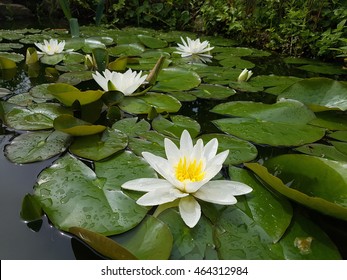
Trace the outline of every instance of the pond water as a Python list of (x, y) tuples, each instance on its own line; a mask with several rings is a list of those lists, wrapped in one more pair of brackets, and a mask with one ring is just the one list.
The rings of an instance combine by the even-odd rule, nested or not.
[[(1, 152), (0, 157), (0, 197), (2, 228), (0, 232), (0, 259), (97, 259), (101, 257), (77, 239), (55, 228), (45, 215), (42, 220), (28, 223), (23, 222), (20, 215), (23, 199), (27, 194), (31, 194), (41, 172), (63, 156), (59, 154), (40, 162), (22, 164), (10, 162), (5, 155), (5, 147), (10, 144), (23, 131), (9, 128), (3, 123), (0, 135)], [(272, 104), (276, 103), (277, 96), (263, 90), (256, 89), (262, 81), (265, 89), (277, 83), (273, 81), (267, 84), (263, 81), (255, 78), (271, 75), (277, 77), (285, 77), (290, 76), (302, 79), (309, 79), (315, 77), (325, 77), (332, 81), (347, 81), (347, 74), (343, 73), (340, 63), (324, 63), (319, 61), (307, 60), (303, 62), (293, 63), (276, 54), (264, 54), (253, 49), (232, 47), (222, 40), (216, 51), (222, 53), (220, 60), (213, 60), (208, 66), (213, 67), (220, 67), (221, 60), (232, 73), (231, 77), (235, 79), (240, 71), (248, 66), (254, 74), (249, 83), (251, 87), (245, 84), (235, 83), (226, 83), (223, 79), (223, 72), (217, 78), (203, 69), (198, 67), (194, 69), (202, 78), (203, 82), (211, 84), (219, 84), (226, 88), (234, 88), (237, 93), (223, 98), (210, 98), (203, 93), (197, 93), (183, 89), (183, 93), (189, 96), (190, 100), (184, 100), (186, 97), (179, 94), (175, 95), (175, 88), (166, 91), (182, 102), (179, 110), (168, 112), (173, 115), (188, 116), (194, 123), (190, 121), (186, 128), (199, 124), (199, 134), (220, 133), (224, 128), (211, 121), (222, 119), (219, 114), (210, 110), (223, 103), (242, 101), (260, 102), (264, 104)], [(0, 88), (5, 88), (11, 91), (11, 96), (21, 95), (40, 85), (52, 82), (52, 77), (48, 78), (44, 76), (44, 67), (40, 68), (41, 74), (37, 77), (30, 77), (23, 61), (17, 63), (16, 73), (8, 79), (9, 71), (1, 71), (0, 82)], [(343, 259), (347, 259), (344, 229), (347, 223), (340, 219), (328, 218), (318, 212), (296, 205), (295, 208), (307, 215), (325, 230), (338, 248)], [(288, 144), (273, 145), (268, 143), (265, 137), (265, 142), (255, 143), (257, 150), (257, 156), (250, 160), (261, 163), (278, 155), (297, 153), (292, 147), (300, 145)], [(128, 46), (125, 51), (112, 49), (113, 55), (117, 57), (124, 55), (137, 56), (140, 47)], [(143, 113), (134, 114), (132, 110), (127, 104), (123, 104), (125, 118), (130, 118), (135, 115), (146, 121), (147, 116)], [(81, 90), (95, 89), (96, 85), (90, 79), (76, 84), (72, 83)], [(226, 56), (228, 52), (221, 49), (230, 47), (231, 52), (240, 52), (245, 55), (234, 54), (239, 60), (230, 62)], [(130, 40), (126, 40), (122, 32), (115, 37), (119, 45), (129, 44)], [(29, 36), (20, 37), (25, 47), (16, 52), (25, 54), (26, 48), (34, 41), (25, 41)], [(131, 32), (130, 37), (137, 37), (136, 32), (144, 32), (146, 36), (154, 36), (152, 31), (138, 29)], [(179, 57), (173, 57), (174, 64), (185, 67)], [(146, 65), (145, 70), (150, 70), (146, 64), (148, 57), (144, 56), (139, 64)], [(140, 148), (133, 143), (131, 150), (136, 154)], [(218, 38), (209, 37), (211, 44), (220, 42)], [(242, 168), (247, 160), (241, 161), (234, 165)], [(162, 219), (167, 220), (169, 225), (172, 218), (169, 214), (167, 218), (164, 214)], [(64, 81), (72, 82), (72, 76), (67, 75)], [(335, 130), (344, 131), (344, 121), (341, 121), (341, 127)], [(66, 38), (66, 33), (52, 33)], [(107, 38), (100, 41), (108, 47)], [(144, 44), (152, 45), (141, 37)], [(163, 129), (155, 128), (161, 133), (165, 134)], [(57, 222), (52, 211), (53, 223)], [(5, 42), (13, 40), (5, 36)], [(179, 38), (179, 34), (174, 32), (175, 38)], [(166, 38), (170, 37), (162, 34), (161, 39)], [(299, 69), (302, 65), (311, 67)], [(89, 52), (87, 46), (82, 51)], [(172, 53), (172, 48), (164, 51)], [(233, 79), (227, 74), (225, 79)], [(117, 241), (122, 242), (122, 234)], [(94, 184), (105, 184), (98, 181)], [(153, 58), (149, 64), (153, 65)], [(181, 75), (181, 71), (174, 74)], [(190, 77), (190, 73), (183, 73)], [(266, 253), (264, 258), (270, 257)], [(13, 39), (16, 43), (19, 39)], [(159, 78), (159, 82), (165, 83)], [(165, 110), (161, 113), (165, 116)], [(172, 229), (174, 236), (176, 231)], [(8, 96), (2, 99), (7, 100)]]

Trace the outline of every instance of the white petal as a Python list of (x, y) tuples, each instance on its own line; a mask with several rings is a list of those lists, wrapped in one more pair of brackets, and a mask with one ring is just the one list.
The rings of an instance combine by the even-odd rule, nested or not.
[(143, 152), (142, 155), (145, 159), (156, 172), (158, 173), (173, 185), (178, 186), (177, 183), (177, 179), (175, 179), (174, 175), (174, 171), (172, 167), (167, 160), (161, 157), (152, 154), (148, 152)]
[(218, 146), (218, 140), (215, 138), (213, 138), (205, 145), (204, 150), (204, 156), (206, 160), (207, 161), (208, 161), (214, 157), (214, 155), (215, 157), (217, 152)]
[(225, 205), (231, 205), (237, 202), (235, 195), (241, 195), (246, 194), (252, 191), (252, 188), (245, 184), (239, 182), (223, 180), (218, 180), (214, 181), (211, 181), (202, 186), (194, 195), (196, 197), (202, 200), (213, 203)]
[(171, 188), (160, 188), (154, 191), (149, 192), (141, 197), (137, 200), (137, 204), (144, 206), (151, 206), (158, 205), (174, 201), (178, 198), (182, 198), (186, 196), (188, 196), (188, 194), (180, 192), (179, 190), (173, 187)]
[(140, 191), (147, 192), (155, 190), (159, 188), (170, 188), (173, 186), (167, 180), (154, 178), (139, 178), (141, 179), (137, 179), (131, 180), (123, 184), (121, 187), (125, 189)]
[(193, 148), (193, 143), (190, 135), (188, 131), (186, 130), (184, 130), (181, 135), (180, 142), (180, 146), (181, 156), (184, 155), (189, 155), (191, 152)]
[(169, 164), (174, 165), (176, 165), (178, 162), (180, 158), (180, 151), (178, 148), (170, 139), (166, 138), (164, 140), (164, 145), (167, 158), (169, 162)]
[(192, 228), (197, 224), (201, 216), (201, 208), (198, 202), (191, 196), (186, 196), (188, 197), (181, 198), (179, 202), (179, 211), (182, 218), (186, 225)]
[(207, 162), (207, 166), (218, 165), (222, 165), (225, 161), (229, 153), (229, 150), (225, 150), (227, 151), (224, 151), (218, 154)]
[[(192, 152), (191, 150), (190, 160), (196, 160), (198, 163), (203, 155), (204, 148), (202, 139), (198, 139), (198, 140), (194, 146)], [(205, 167), (204, 165), (203, 168)]]
[(97, 71), (94, 75), (94, 73), (92, 74), (93, 78), (99, 85), (104, 91), (108, 91), (108, 80), (98, 72)]

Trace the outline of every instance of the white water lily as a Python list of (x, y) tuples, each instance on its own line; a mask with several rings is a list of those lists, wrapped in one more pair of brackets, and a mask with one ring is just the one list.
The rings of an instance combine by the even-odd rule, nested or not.
[(215, 137), (204, 146), (203, 142), (200, 138), (194, 146), (190, 134), (185, 130), (181, 135), (179, 148), (170, 140), (166, 138), (164, 142), (167, 159), (152, 154), (148, 152), (143, 152), (142, 155), (155, 171), (160, 174), (162, 178), (142, 178), (129, 181), (123, 184), (121, 188), (132, 190), (147, 192), (137, 200), (138, 205), (149, 206), (162, 205), (164, 204), (178, 206), (180, 214), (185, 223), (190, 227), (194, 227), (199, 221), (201, 214), (201, 209), (197, 199), (213, 203), (225, 205), (231, 205), (237, 202), (235, 196), (246, 194), (252, 191), (252, 188), (240, 182), (225, 180), (211, 180), (221, 169), (228, 155), (229, 150), (217, 154), (218, 141)]
[(106, 69), (102, 74), (98, 72), (92, 75), (95, 81), (102, 87), (104, 91), (116, 90), (121, 92), (125, 95), (130, 95), (135, 92), (138, 87), (143, 84), (148, 75), (142, 75), (142, 70), (138, 73), (129, 69), (124, 73), (114, 72), (109, 71), (111, 70)]
[(65, 45), (65, 41), (64, 40), (59, 42), (55, 39), (51, 39), (48, 41), (46, 40), (45, 39), (43, 44), (41, 43), (35, 43), (36, 46), (40, 49), (42, 54), (52, 55), (62, 53), (64, 49)]
[(177, 51), (175, 52), (181, 54), (182, 57), (191, 57), (200, 60), (204, 62), (208, 61), (212, 61), (209, 59), (213, 57), (208, 53), (215, 47), (210, 47), (210, 45), (208, 41), (206, 41), (200, 42), (200, 39), (193, 40), (188, 37), (186, 37), (187, 43), (181, 36), (181, 38), (183, 45), (179, 43), (178, 44)]
[(240, 74), (238, 78), (239, 83), (240, 82), (244, 82), (248, 81), (253, 74), (253, 72), (252, 71), (247, 69), (246, 67)]

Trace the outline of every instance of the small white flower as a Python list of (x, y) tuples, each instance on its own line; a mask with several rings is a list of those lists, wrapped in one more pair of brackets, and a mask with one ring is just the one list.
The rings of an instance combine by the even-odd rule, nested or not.
[(65, 46), (65, 42), (64, 40), (58, 43), (58, 40), (54, 39), (50, 39), (49, 41), (46, 40), (45, 39), (43, 44), (41, 43), (35, 43), (35, 44), (42, 52), (40, 53), (50, 55), (58, 54), (63, 52)]
[(176, 201), (178, 204), (180, 214), (185, 223), (190, 227), (194, 227), (199, 221), (201, 214), (201, 209), (197, 199), (213, 203), (225, 205), (231, 205), (237, 202), (235, 196), (246, 194), (252, 191), (252, 188), (242, 183), (228, 180), (211, 180), (221, 169), (228, 155), (228, 150), (217, 154), (218, 141), (215, 137), (204, 146), (203, 142), (200, 138), (194, 146), (189, 133), (185, 130), (181, 135), (179, 148), (170, 140), (166, 138), (164, 142), (167, 159), (152, 154), (148, 152), (143, 152), (142, 154), (146, 161), (160, 174), (162, 178), (144, 178), (132, 180), (123, 184), (122, 188), (139, 191), (148, 192), (137, 200), (138, 205), (149, 206), (159, 205)]
[(138, 73), (129, 69), (124, 73), (112, 72), (107, 69), (103, 72), (103, 75), (98, 72), (92, 75), (95, 81), (102, 87), (104, 91), (116, 90), (121, 92), (125, 95), (130, 95), (135, 92), (138, 87), (144, 82), (148, 75), (142, 75), (142, 70)]
[(238, 82), (244, 82), (248, 81), (253, 74), (253, 72), (252, 71), (247, 69), (246, 67), (240, 74), (238, 78)]
[(210, 45), (208, 41), (206, 41), (200, 42), (200, 39), (193, 40), (186, 36), (187, 42), (181, 37), (181, 38), (183, 45), (179, 43), (178, 44), (177, 50), (176, 53), (181, 54), (181, 57), (188, 57), (197, 58), (204, 62), (208, 61), (212, 61), (209, 59), (213, 57), (208, 53), (215, 47), (210, 47)]

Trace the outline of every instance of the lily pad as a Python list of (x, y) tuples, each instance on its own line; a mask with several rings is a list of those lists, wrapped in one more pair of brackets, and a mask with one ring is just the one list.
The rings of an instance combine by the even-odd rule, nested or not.
[(134, 56), (141, 55), (145, 50), (145, 49), (142, 45), (135, 43), (131, 43), (133, 44), (120, 44), (114, 47), (108, 48), (108, 51), (110, 55), (115, 56)]
[(158, 93), (151, 92), (141, 96), (133, 97), (127, 97), (122, 100), (119, 105), (120, 109), (126, 112), (133, 114), (148, 114), (154, 107), (158, 113), (167, 112), (176, 112), (181, 108), (181, 104), (178, 100), (173, 97), (169, 95)]
[(199, 137), (206, 143), (215, 137), (218, 141), (218, 152), (223, 152), (221, 151), (229, 150), (228, 156), (224, 163), (227, 164), (231, 164), (235, 165), (250, 161), (256, 158), (257, 154), (258, 154), (257, 149), (254, 145), (248, 142), (230, 135), (214, 133), (212, 134), (204, 134)]
[(54, 119), (54, 123), (53, 124), (55, 129), (64, 132), (73, 136), (85, 136), (90, 135), (97, 134), (104, 131), (107, 128), (103, 125), (95, 125), (74, 117), (71, 115), (63, 114)]
[(139, 122), (137, 117), (133, 117), (135, 118), (125, 118), (116, 122), (111, 128), (119, 130), (126, 134), (131, 138), (135, 136), (140, 135), (150, 129), (150, 125), (146, 120), (142, 119)]
[(241, 199), (237, 205), (237, 206), (245, 211), (250, 210), (249, 216), (252, 217), (255, 222), (261, 226), (272, 239), (273, 243), (278, 242), (285, 233), (291, 222), (293, 214), (292, 206), (288, 200), (284, 196), (271, 192), (258, 180), (257, 180), (255, 176), (248, 171), (244, 169), (234, 167), (230, 167), (229, 170), (230, 179), (242, 182), (253, 188), (252, 192), (245, 197), (244, 207)]
[[(345, 177), (343, 168), (344, 162), (340, 162), (304, 155), (283, 155), (271, 159), (266, 162), (266, 166), (268, 166), (269, 170), (280, 177), (276, 177), (269, 172), (267, 168), (256, 163), (246, 163), (245, 166), (252, 170), (258, 176), (272, 188), (280, 193), (293, 200), (306, 206), (323, 213), (340, 219), (347, 220), (346, 193)], [(290, 186), (285, 185), (287, 182)]]
[(244, 117), (238, 118), (220, 119), (213, 122), (218, 128), (227, 133), (252, 142), (262, 144), (268, 144), (274, 146), (297, 146), (314, 142), (322, 138), (325, 134), (325, 130), (321, 128), (316, 127), (306, 124), (310, 121), (315, 118), (313, 112), (307, 109), (302, 103), (292, 100), (282, 100), (274, 104), (265, 104), (256, 102), (244, 101), (224, 103), (216, 106), (211, 111), (216, 113)]
[(310, 107), (314, 111), (339, 110), (347, 110), (347, 83), (334, 80), (326, 78), (319, 77), (315, 78), (306, 79), (299, 81), (288, 88), (279, 96), (279, 98), (283, 97), (285, 98), (296, 99)]
[(172, 91), (189, 90), (198, 86), (201, 82), (200, 78), (198, 74), (192, 71), (187, 70), (183, 68), (165, 68), (161, 70), (158, 76), (157, 84), (151, 89), (157, 91), (164, 91), (168, 92)]
[(152, 122), (152, 127), (158, 132), (171, 137), (175, 137), (179, 138), (184, 130), (188, 130), (188, 131), (193, 139), (194, 138), (200, 133), (200, 127), (199, 123), (192, 119), (188, 117), (180, 115), (174, 115), (170, 117), (171, 121), (162, 117), (160, 114), (159, 116), (155, 118)]
[(263, 120), (259, 120), (248, 118), (228, 118), (226, 119), (219, 119), (212, 122), (222, 131), (240, 138), (259, 144), (267, 144), (273, 146), (298, 146), (317, 141), (324, 137), (326, 130), (305, 124), (297, 124), (279, 123)]
[(143, 44), (148, 47), (153, 49), (160, 48), (164, 48), (169, 44), (165, 41), (161, 40), (161, 39), (146, 35), (138, 35), (138, 37)]
[(124, 150), (128, 143), (128, 139), (126, 135), (122, 132), (114, 129), (108, 128), (102, 134), (98, 134), (82, 137), (77, 138), (70, 147), (70, 151), (76, 155), (80, 157), (92, 160), (97, 161), (104, 159), (119, 151)]
[(48, 103), (46, 104), (33, 104), (26, 107), (16, 106), (15, 105), (9, 106), (7, 105), (5, 109), (5, 122), (7, 126), (15, 129), (22, 130), (39, 130), (43, 129), (52, 128), (54, 119), (63, 114), (71, 114), (70, 110), (62, 107), (58, 104)]
[(224, 99), (236, 94), (236, 91), (227, 87), (222, 86), (218, 85), (202, 84), (194, 90), (189, 92), (190, 93), (198, 97), (198, 98), (209, 99)]
[(179, 214), (176, 210), (170, 209), (160, 214), (158, 218), (164, 222), (168, 225), (173, 236), (173, 246), (171, 254), (170, 259), (181, 260), (195, 260), (208, 258), (208, 252), (213, 249), (214, 253), (216, 259), (216, 252), (214, 248), (215, 247), (214, 243), (213, 230), (211, 225), (206, 218), (202, 216), (198, 224), (192, 229), (186, 226), (183, 221)]
[(309, 144), (295, 148), (295, 150), (305, 154), (315, 156), (332, 160), (341, 161), (346, 161), (347, 163), (347, 155), (339, 151), (336, 147), (329, 145), (322, 144), (316, 143), (311, 143), (313, 144)]
[(126, 181), (138, 178), (155, 176), (154, 172), (144, 161), (130, 153), (124, 152), (109, 160), (102, 163), (96, 163), (95, 173), (83, 163), (70, 155), (67, 155), (57, 160), (53, 165), (41, 172), (34, 190), (34, 196), (40, 203), (43, 209), (55, 227), (64, 230), (68, 230), (72, 227), (81, 227), (85, 229), (106, 235), (118, 234), (129, 230), (139, 224), (146, 214), (148, 210), (141, 206), (137, 205), (135, 201), (123, 193), (120, 189), (121, 184)]
[(256, 88), (263, 87), (265, 92), (272, 94), (277, 95), (281, 94), (283, 91), (295, 83), (303, 79), (301, 79), (301, 78), (289, 76), (283, 76), (271, 75), (267, 76), (261, 75), (260, 76), (252, 77), (252, 78), (249, 82), (249, 84)]
[(132, 230), (125, 233), (119, 236), (113, 236), (112, 239), (115, 240), (135, 255), (138, 259), (145, 260), (167, 260), (171, 254), (173, 239), (172, 235), (167, 225), (158, 219), (152, 216), (147, 216), (142, 223)]
[(57, 131), (41, 131), (39, 132), (33, 132), (22, 134), (13, 139), (10, 144), (5, 147), (5, 154), (8, 159), (13, 162), (21, 164), (45, 160), (48, 159), (65, 151), (72, 140), (71, 136), (67, 134)]

